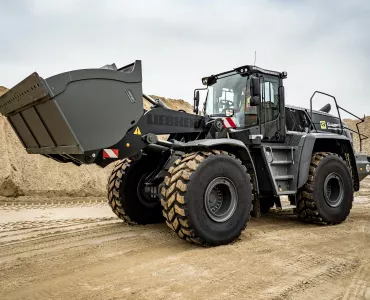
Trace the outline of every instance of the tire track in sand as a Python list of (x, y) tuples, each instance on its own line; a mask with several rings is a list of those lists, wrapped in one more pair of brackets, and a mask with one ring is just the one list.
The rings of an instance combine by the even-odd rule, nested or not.
[(0, 233), (5, 233), (18, 230), (29, 229), (44, 227), (50, 228), (63, 226), (66, 225), (71, 225), (85, 223), (91, 223), (109, 221), (118, 219), (115, 217), (104, 217), (98, 218), (83, 218), (61, 219), (53, 220), (25, 221), (11, 222), (0, 224)]
[(370, 270), (368, 265), (361, 265), (357, 270), (353, 277), (353, 278), (350, 285), (346, 291), (342, 299), (343, 300), (347, 300), (364, 299), (368, 300), (369, 299), (363, 297), (365, 297), (365, 291), (366, 291), (368, 287), (370, 290)]

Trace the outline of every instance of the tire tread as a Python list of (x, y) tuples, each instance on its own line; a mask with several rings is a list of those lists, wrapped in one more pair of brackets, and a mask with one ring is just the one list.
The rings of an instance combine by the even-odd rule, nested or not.
[(123, 159), (123, 160), (118, 162), (115, 166), (109, 179), (107, 187), (108, 197), (108, 203), (114, 213), (122, 220), (126, 223), (130, 225), (137, 225), (137, 223), (131, 220), (132, 219), (128, 216), (123, 208), (120, 196), (120, 192), (119, 192), (122, 181), (122, 178), (125, 174), (125, 170), (131, 166), (131, 160), (127, 159)]
[[(207, 241), (203, 240), (195, 234), (193, 227), (187, 216), (187, 204), (185, 194), (187, 187), (191, 180), (191, 176), (203, 161), (209, 157), (215, 155), (227, 155), (233, 157), (242, 167), (245, 171), (249, 179), (253, 191), (253, 187), (250, 176), (247, 172), (247, 168), (242, 164), (241, 160), (237, 158), (232, 154), (228, 152), (220, 150), (210, 150), (208, 151), (197, 151), (186, 154), (176, 161), (173, 166), (168, 170), (168, 174), (164, 180), (160, 188), (161, 190), (160, 194), (163, 214), (166, 220), (166, 224), (182, 239), (194, 244), (197, 244), (203, 246), (208, 246)], [(247, 224), (245, 225), (238, 235), (246, 228)]]
[[(316, 224), (329, 225), (334, 225), (338, 223), (332, 222), (328, 222), (323, 219), (319, 212), (313, 197), (314, 189), (314, 182), (315, 176), (316, 171), (320, 164), (325, 158), (330, 157), (335, 157), (343, 161), (349, 172), (351, 174), (348, 166), (342, 158), (338, 154), (329, 152), (315, 152), (312, 156), (308, 179), (306, 183), (302, 188), (297, 194), (297, 204), (296, 208), (297, 212), (297, 217), (301, 220), (305, 222)], [(349, 214), (349, 209), (346, 218)], [(350, 207), (352, 209), (352, 202)]]

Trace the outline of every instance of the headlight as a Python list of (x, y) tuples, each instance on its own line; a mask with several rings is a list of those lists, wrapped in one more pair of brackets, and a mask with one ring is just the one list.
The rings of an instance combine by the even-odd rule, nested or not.
[(225, 110), (227, 111), (225, 112), (227, 117), (230, 117), (234, 115), (234, 111), (231, 109), (227, 109), (229, 110)]

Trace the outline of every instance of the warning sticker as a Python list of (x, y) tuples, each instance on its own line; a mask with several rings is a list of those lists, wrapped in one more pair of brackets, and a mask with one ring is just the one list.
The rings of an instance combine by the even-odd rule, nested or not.
[(134, 130), (134, 135), (141, 135), (141, 131), (140, 131), (139, 127), (136, 127), (135, 132)]
[(320, 125), (321, 129), (327, 129), (326, 122), (327, 121), (320, 121)]

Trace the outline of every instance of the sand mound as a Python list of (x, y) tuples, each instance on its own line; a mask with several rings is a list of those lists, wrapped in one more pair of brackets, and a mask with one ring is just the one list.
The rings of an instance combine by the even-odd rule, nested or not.
[[(61, 164), (40, 155), (30, 155), (24, 150), (22, 145), (6, 119), (0, 114), (0, 196), (13, 197), (24, 195), (35, 196), (105, 196), (105, 190), (108, 176), (113, 166), (113, 164), (104, 169), (94, 165), (85, 165), (78, 167), (72, 164)], [(182, 100), (167, 99), (162, 97), (152, 96), (154, 98), (159, 98), (169, 106), (174, 109), (182, 109), (191, 112), (193, 107), (188, 103)], [(0, 95), (6, 92), (6, 88), (0, 86)], [(149, 103), (145, 103), (146, 108), (150, 107)]]
[[(365, 135), (369, 137), (368, 139), (362, 141), (362, 151), (360, 152), (370, 155), (370, 116), (365, 118), (365, 122), (361, 123), (359, 126), (360, 132)], [(358, 120), (346, 119), (342, 120), (353, 130), (357, 131), (356, 127), (356, 123), (360, 122)], [(359, 146), (359, 139), (358, 134), (354, 133), (353, 132), (354, 144), (355, 149), (358, 153), (360, 151)]]
[[(151, 98), (155, 99), (159, 99), (171, 109), (176, 110), (184, 110), (189, 113), (193, 113), (193, 106), (189, 103), (181, 99), (175, 99), (160, 97), (161, 96), (150, 95)], [(146, 100), (144, 98), (144, 108), (148, 110), (149, 109), (150, 109), (151, 104)]]
[(102, 169), (96, 166), (84, 166), (78, 167), (71, 164), (61, 164), (40, 155), (29, 155), (24, 149), (6, 119), (0, 116), (0, 162), (1, 166), (0, 173), (0, 196), (7, 196), (34, 195), (42, 195), (46, 196), (50, 195), (87, 196), (103, 196), (108, 174), (110, 168)]
[(7, 90), (8, 89), (2, 86), (0, 86), (0, 95), (4, 94)]

